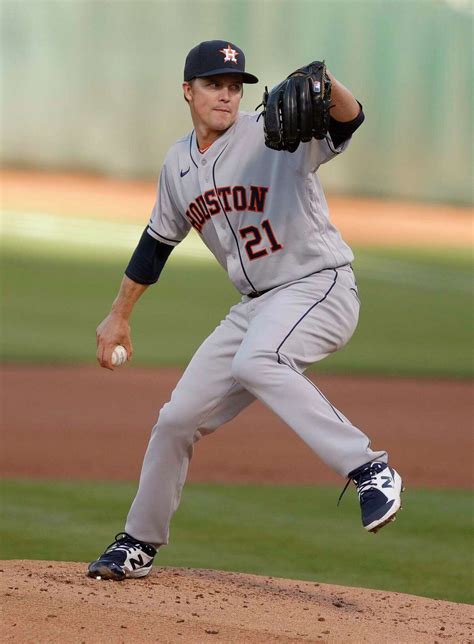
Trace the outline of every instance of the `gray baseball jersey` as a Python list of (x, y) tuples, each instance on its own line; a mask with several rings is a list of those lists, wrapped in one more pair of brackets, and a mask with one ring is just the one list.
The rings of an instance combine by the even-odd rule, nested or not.
[(345, 265), (353, 261), (353, 254), (330, 221), (326, 200), (316, 172), (318, 167), (345, 149), (348, 141), (335, 150), (329, 138), (300, 145), (295, 153), (277, 153), (264, 146), (262, 121), (256, 113), (240, 113), (236, 123), (203, 154), (199, 153), (194, 132), (179, 140), (167, 154), (161, 174), (156, 201), (147, 232), (160, 241), (174, 245), (180, 242), (194, 226), (203, 241), (226, 271), (234, 285), (242, 294), (265, 291), (324, 269)]
[(203, 154), (199, 152), (193, 132), (176, 143), (168, 153), (161, 174), (156, 202), (147, 231), (159, 241), (176, 246), (194, 226), (243, 296), (196, 352), (166, 405), (161, 409), (144, 460), (139, 489), (128, 516), (125, 531), (157, 547), (168, 542), (171, 517), (178, 506), (195, 442), (230, 420), (257, 398), (273, 411), (326, 463), (343, 476), (374, 459), (387, 461), (386, 451), (372, 451), (368, 437), (345, 417), (303, 373), (308, 366), (344, 346), (356, 328), (359, 312), (357, 288), (350, 264), (354, 256), (330, 221), (326, 201), (315, 170), (347, 146), (347, 142), (335, 151), (330, 138), (300, 145), (295, 153), (273, 151), (265, 147), (261, 121), (252, 113), (240, 113), (238, 121)]

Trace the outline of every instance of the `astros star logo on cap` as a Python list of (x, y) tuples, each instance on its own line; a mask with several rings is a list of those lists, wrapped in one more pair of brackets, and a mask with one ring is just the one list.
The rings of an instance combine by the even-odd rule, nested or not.
[(226, 48), (219, 50), (219, 51), (225, 55), (224, 62), (233, 62), (237, 64), (237, 57), (240, 53), (238, 52), (232, 48), (230, 44), (228, 44), (227, 48)]

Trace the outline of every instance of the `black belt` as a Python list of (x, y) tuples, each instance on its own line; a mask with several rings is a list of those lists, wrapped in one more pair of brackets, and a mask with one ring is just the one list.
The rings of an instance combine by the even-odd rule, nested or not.
[(266, 289), (268, 290), (260, 291), (254, 291), (247, 294), (247, 297), (252, 298), (258, 298), (271, 290), (273, 289)]
[[(332, 268), (322, 269), (321, 270), (302, 277), (302, 278), (299, 279), (305, 279), (305, 278), (315, 274), (320, 273), (326, 270), (334, 270), (342, 268), (349, 267), (350, 270), (352, 270), (352, 265), (350, 264), (345, 264), (343, 265)], [(254, 299), (252, 298), (257, 298), (272, 290), (277, 287), (272, 287), (272, 288), (262, 291), (254, 291), (247, 294), (245, 295), (248, 297)]]

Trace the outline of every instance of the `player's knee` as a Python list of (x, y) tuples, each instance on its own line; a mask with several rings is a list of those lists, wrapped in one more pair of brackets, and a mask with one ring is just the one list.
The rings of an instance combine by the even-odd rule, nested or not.
[(246, 351), (239, 351), (234, 358), (231, 369), (232, 378), (247, 388), (253, 386), (257, 386), (268, 376), (273, 364), (277, 358), (276, 354), (263, 351), (250, 352)]
[(196, 428), (193, 424), (193, 420), (192, 416), (186, 408), (176, 406), (170, 403), (166, 403), (160, 411), (157, 422), (155, 427), (157, 432), (163, 435), (167, 434), (177, 436), (188, 433), (191, 438)]
[(231, 367), (231, 375), (234, 380), (244, 385), (244, 386), (249, 376), (250, 368), (250, 361), (246, 355), (239, 352), (235, 355)]

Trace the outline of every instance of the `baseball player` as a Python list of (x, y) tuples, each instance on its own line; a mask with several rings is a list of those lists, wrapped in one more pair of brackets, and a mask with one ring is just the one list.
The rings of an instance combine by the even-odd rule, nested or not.
[(357, 325), (360, 302), (352, 268), (353, 254), (331, 222), (317, 169), (345, 150), (352, 135), (364, 120), (362, 107), (348, 90), (325, 70), (324, 64), (315, 62), (291, 75), (264, 98), (264, 114), (239, 112), (243, 83), (256, 83), (259, 79), (245, 71), (244, 51), (229, 41), (214, 40), (201, 43), (190, 51), (185, 62), (183, 92), (189, 106), (194, 129), (171, 147), (164, 160), (153, 212), (127, 268), (112, 310), (97, 329), (97, 357), (101, 367), (112, 369), (112, 351), (117, 344), (125, 346), (130, 360), (132, 353), (129, 319), (135, 304), (149, 285), (156, 282), (172, 249), (194, 228), (226, 272), (242, 298), (198, 349), (159, 416), (146, 451), (138, 489), (123, 531), (87, 571), (90, 577), (118, 580), (148, 575), (158, 548), (168, 543), (170, 520), (178, 506), (195, 442), (227, 422), (258, 398), (293, 429), (326, 464), (357, 486), (364, 529), (373, 533), (394, 519), (401, 504), (402, 479), (387, 463), (387, 452), (371, 450), (369, 438), (346, 418), (303, 373), (309, 366), (347, 344)]

